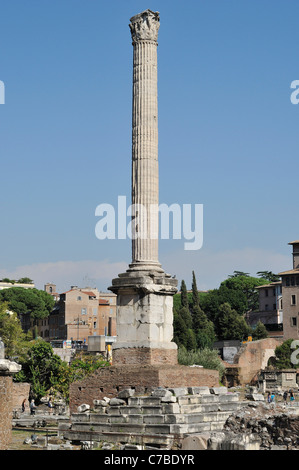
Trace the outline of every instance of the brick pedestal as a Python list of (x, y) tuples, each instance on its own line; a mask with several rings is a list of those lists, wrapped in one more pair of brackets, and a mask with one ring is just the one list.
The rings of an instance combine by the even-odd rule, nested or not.
[(192, 367), (177, 365), (121, 365), (100, 369), (86, 379), (71, 384), (70, 389), (70, 409), (71, 413), (76, 412), (78, 407), (83, 403), (89, 404), (92, 408), (94, 399), (102, 399), (106, 397), (112, 398), (118, 395), (119, 391), (128, 388), (133, 388), (136, 394), (150, 393), (155, 387), (176, 388), (182, 387), (203, 386), (214, 387), (219, 385), (219, 375), (218, 371), (197, 367)]

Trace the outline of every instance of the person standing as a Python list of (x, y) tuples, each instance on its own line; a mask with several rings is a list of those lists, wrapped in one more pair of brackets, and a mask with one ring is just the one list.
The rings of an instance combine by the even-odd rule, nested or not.
[(26, 399), (24, 399), (21, 406), (22, 412), (23, 414), (25, 412), (26, 404)]
[(36, 405), (35, 404), (34, 399), (32, 399), (30, 403), (30, 414), (33, 415), (35, 414)]

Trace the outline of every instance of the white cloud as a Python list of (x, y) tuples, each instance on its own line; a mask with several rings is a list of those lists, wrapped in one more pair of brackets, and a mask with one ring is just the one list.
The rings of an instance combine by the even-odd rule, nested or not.
[(179, 252), (161, 256), (162, 267), (170, 274), (175, 275), (180, 282), (183, 278), (188, 286), (186, 287), (191, 289), (192, 275), (192, 271), (195, 271), (198, 289), (202, 290), (211, 289), (219, 287), (220, 283), (236, 270), (246, 272), (253, 276), (259, 271), (267, 270), (276, 273), (292, 268), (292, 261), (291, 256), (286, 256), (281, 254), (260, 249), (250, 248), (231, 250), (218, 252), (205, 249), (187, 252), (182, 250)]
[(62, 261), (41, 263), (19, 266), (9, 271), (4, 269), (0, 269), (0, 278), (7, 277), (11, 279), (18, 279), (25, 276), (31, 278), (34, 282), (37, 288), (42, 289), (47, 282), (53, 282), (57, 287), (57, 292), (62, 292), (68, 290), (71, 285), (77, 285), (81, 287), (97, 287), (104, 292), (111, 284), (112, 279), (118, 276), (119, 273), (124, 272), (127, 268), (126, 262), (110, 262), (106, 260), (99, 261), (87, 260), (82, 261)]
[[(203, 290), (217, 288), (221, 282), (236, 270), (247, 272), (254, 277), (257, 271), (268, 270), (275, 273), (292, 268), (292, 258), (288, 256), (260, 249), (250, 248), (222, 251), (216, 252), (203, 248), (197, 251), (186, 251), (182, 250), (164, 255), (160, 255), (160, 261), (164, 270), (170, 274), (175, 275), (179, 282), (179, 286), (182, 279), (186, 281), (187, 287), (191, 289), (192, 271), (195, 271), (198, 289)], [(111, 280), (127, 270), (128, 266), (127, 262), (111, 262), (107, 260), (96, 261), (92, 260), (82, 260), (80, 261), (61, 261), (30, 264), (17, 267), (11, 270), (0, 269), (0, 278), (6, 277), (16, 279), (27, 276), (33, 279), (37, 288), (42, 289), (47, 282), (56, 283), (58, 292), (63, 292), (69, 289), (71, 285), (96, 287), (105, 292), (111, 284)]]

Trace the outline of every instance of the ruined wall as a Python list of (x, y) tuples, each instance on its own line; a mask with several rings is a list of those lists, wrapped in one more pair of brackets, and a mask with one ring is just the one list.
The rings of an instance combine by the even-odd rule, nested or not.
[(271, 338), (268, 338), (260, 340), (251, 342), (244, 344), (234, 359), (234, 367), (238, 367), (239, 375), (239, 380), (240, 384), (247, 384), (251, 382), (251, 381), (261, 369), (264, 369), (267, 365), (268, 361), (270, 357), (274, 356), (274, 352), (276, 347), (280, 345), (282, 341), (277, 339)]
[(153, 388), (161, 386), (167, 388), (201, 386), (215, 387), (219, 385), (219, 375), (218, 371), (196, 367), (178, 366), (141, 366), (125, 365), (123, 366), (113, 366), (101, 369), (92, 375), (83, 380), (71, 384), (70, 389), (70, 412), (76, 412), (78, 406), (84, 403), (93, 406), (93, 399), (103, 399), (105, 396), (111, 398), (117, 396), (118, 392), (126, 388), (134, 388), (137, 394), (149, 393)]
[(28, 412), (29, 403), (28, 401), (30, 389), (30, 384), (28, 383), (21, 383), (13, 382), (13, 398), (12, 403), (13, 409), (18, 409), (20, 411), (23, 400), (26, 399), (26, 402), (27, 410)]
[(0, 450), (7, 450), (11, 440), (12, 424), (12, 399), (13, 395), (12, 376), (0, 375)]

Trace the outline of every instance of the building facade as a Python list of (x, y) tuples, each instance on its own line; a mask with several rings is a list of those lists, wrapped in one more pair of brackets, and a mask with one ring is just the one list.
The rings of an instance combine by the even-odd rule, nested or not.
[[(88, 345), (88, 336), (96, 336), (103, 335), (108, 338), (116, 336), (116, 297), (114, 294), (98, 292), (98, 289), (88, 287), (82, 288), (73, 285), (70, 290), (59, 295), (59, 299), (47, 320), (47, 325), (40, 325), (39, 331), (44, 339), (50, 341), (65, 341), (70, 344), (83, 345)], [(48, 333), (42, 330), (43, 327), (47, 329)]]
[(259, 295), (259, 307), (258, 311), (249, 312), (246, 316), (247, 323), (253, 328), (260, 322), (264, 324), (268, 332), (269, 336), (282, 336), (283, 324), (283, 313), (282, 290), (282, 281), (276, 281), (256, 287)]
[(291, 339), (299, 339), (299, 332), (298, 328), (299, 318), (299, 240), (288, 243), (293, 247), (292, 257), (293, 255), (293, 269), (279, 273), (282, 279), (282, 290), (283, 312), (283, 329), (284, 333), (283, 338), (284, 340)]

